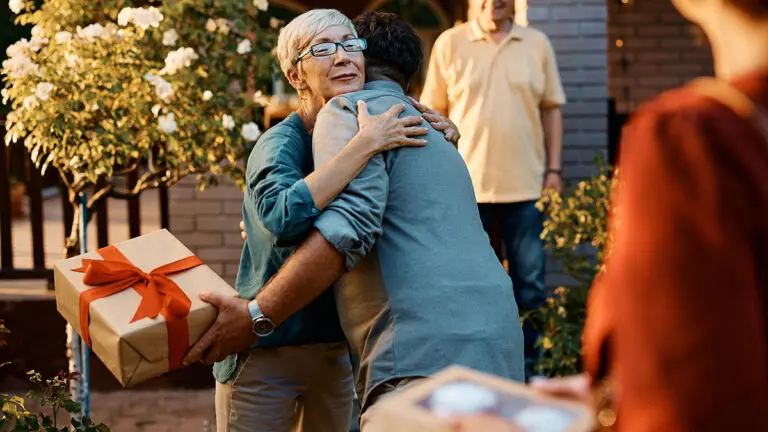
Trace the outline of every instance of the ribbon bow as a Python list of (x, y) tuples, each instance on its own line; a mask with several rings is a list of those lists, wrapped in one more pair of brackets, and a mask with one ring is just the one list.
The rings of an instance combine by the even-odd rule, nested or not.
[(90, 317), (89, 308), (93, 301), (116, 294), (132, 287), (141, 297), (140, 304), (130, 323), (143, 318), (156, 318), (158, 314), (165, 318), (168, 331), (169, 361), (169, 371), (178, 368), (189, 346), (188, 324), (186, 319), (191, 308), (191, 301), (187, 296), (169, 276), (204, 264), (197, 256), (192, 256), (158, 267), (147, 274), (137, 267), (113, 245), (97, 250), (104, 260), (83, 259), (81, 267), (72, 270), (84, 274), (83, 283), (94, 287), (80, 293), (79, 302), (81, 336), (86, 344), (91, 345), (89, 326)]

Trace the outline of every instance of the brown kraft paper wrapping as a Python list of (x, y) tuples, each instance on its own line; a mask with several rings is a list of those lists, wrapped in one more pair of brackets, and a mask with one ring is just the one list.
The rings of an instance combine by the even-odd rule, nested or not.
[[(165, 318), (161, 314), (154, 318), (143, 318), (131, 322), (139, 307), (142, 298), (135, 289), (129, 288), (115, 294), (92, 301), (89, 308), (90, 316), (89, 330), (92, 350), (125, 388), (164, 374), (169, 371), (169, 350), (168, 331)], [(191, 305), (187, 316), (188, 338), (191, 347), (215, 321), (217, 311), (215, 307), (198, 299), (201, 292), (210, 292), (237, 297), (236, 291), (206, 265), (202, 265), (168, 276), (187, 296)], [(167, 230), (161, 230), (113, 245), (135, 266), (147, 274), (156, 268), (194, 255)], [(79, 305), (81, 293), (94, 288), (83, 283), (84, 273), (75, 270), (83, 265), (83, 259), (102, 260), (102, 256), (97, 251), (84, 254), (54, 264), (54, 275), (57, 309), (78, 334), (83, 335)]]

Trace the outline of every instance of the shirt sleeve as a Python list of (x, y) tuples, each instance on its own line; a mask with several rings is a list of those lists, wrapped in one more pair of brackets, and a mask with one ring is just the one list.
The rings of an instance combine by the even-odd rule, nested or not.
[(282, 134), (275, 134), (268, 137), (269, 142), (259, 142), (261, 160), (257, 168), (250, 172), (247, 179), (248, 196), (251, 202), (247, 203), (255, 213), (263, 227), (274, 235), (276, 243), (293, 244), (303, 236), (312, 225), (319, 212), (305, 182), (301, 164), (301, 148), (292, 138)]
[(615, 324), (612, 353), (623, 431), (640, 432), (659, 430), (715, 431), (736, 430), (768, 430), (768, 383), (765, 322), (758, 270), (761, 266), (755, 235), (754, 199), (745, 162), (729, 147), (742, 142), (732, 139), (733, 130), (723, 129), (723, 121), (740, 122), (737, 118), (714, 117), (689, 108), (674, 112), (641, 114), (625, 129), (620, 167), (614, 245), (601, 288), (609, 289)]
[(566, 98), (559, 71), (555, 52), (551, 43), (548, 37), (542, 33), (543, 39), (542, 46), (544, 57), (545, 86), (541, 104), (542, 107), (547, 108), (561, 106), (566, 103)]
[(438, 111), (447, 113), (450, 108), (445, 68), (449, 54), (449, 46), (444, 37), (438, 37), (432, 49), (423, 90), (420, 98), (420, 102)]
[[(383, 156), (378, 153), (335, 200), (327, 206), (315, 222), (315, 226), (324, 237), (344, 256), (346, 268), (350, 271), (371, 249), (375, 241), (382, 234), (382, 220), (388, 192), (388, 177)], [(316, 167), (322, 166), (335, 156), (358, 132), (357, 113), (355, 104), (345, 98), (335, 98), (326, 105), (318, 115), (313, 134), (313, 147)]]

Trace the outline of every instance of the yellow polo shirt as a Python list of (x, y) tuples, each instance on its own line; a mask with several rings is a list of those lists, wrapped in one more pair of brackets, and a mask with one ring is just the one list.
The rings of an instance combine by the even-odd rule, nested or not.
[(451, 120), (459, 126), (462, 137), (457, 147), (469, 169), (478, 203), (502, 203), (535, 200), (541, 197), (546, 155), (540, 108), (563, 105), (566, 101), (553, 49), (547, 36), (536, 29), (514, 25), (509, 35), (498, 45), (483, 32), (477, 22), (473, 21), (453, 28), (440, 35), (434, 44), (421, 101), (432, 108), (448, 113)]

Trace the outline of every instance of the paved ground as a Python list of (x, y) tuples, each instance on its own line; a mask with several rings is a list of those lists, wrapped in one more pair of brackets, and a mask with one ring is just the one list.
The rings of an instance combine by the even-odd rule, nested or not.
[[(212, 390), (199, 390), (137, 391), (123, 390), (115, 392), (92, 394), (92, 407), (91, 418), (108, 426), (112, 432), (215, 432), (214, 394)], [(28, 406), (31, 411), (37, 407)]]

